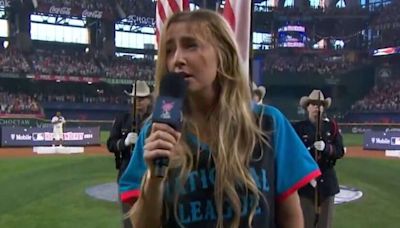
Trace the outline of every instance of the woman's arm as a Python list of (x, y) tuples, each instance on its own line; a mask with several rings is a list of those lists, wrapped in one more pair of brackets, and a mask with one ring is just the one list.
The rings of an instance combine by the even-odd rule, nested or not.
[(145, 182), (143, 186), (142, 191), (139, 197), (133, 206), (132, 211), (130, 217), (133, 227), (138, 228), (157, 228), (161, 227), (162, 210), (162, 206), (164, 187), (164, 182), (163, 178), (154, 177), (150, 177), (150, 175), (147, 175)]
[(304, 223), (302, 210), (300, 204), (300, 200), (297, 191), (296, 191), (282, 201), (278, 203), (277, 208), (277, 217), (278, 227), (285, 228), (302, 228), (304, 227)]
[(144, 152), (143, 157), (146, 162), (148, 169), (147, 174), (142, 185), (139, 197), (132, 209), (132, 213), (130, 217), (134, 228), (159, 228), (162, 224), (162, 211), (163, 202), (164, 184), (166, 177), (156, 177), (154, 159), (165, 157), (171, 159), (175, 152), (175, 147), (180, 137), (180, 133), (176, 131), (166, 124), (157, 123), (153, 123), (150, 136), (145, 141)]

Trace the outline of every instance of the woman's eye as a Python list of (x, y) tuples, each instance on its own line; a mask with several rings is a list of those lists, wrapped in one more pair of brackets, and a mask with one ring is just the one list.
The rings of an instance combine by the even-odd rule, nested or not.
[(172, 48), (167, 48), (166, 51), (167, 56), (169, 54), (173, 51)]
[(195, 43), (190, 43), (186, 45), (188, 49), (189, 48), (196, 48), (198, 45)]

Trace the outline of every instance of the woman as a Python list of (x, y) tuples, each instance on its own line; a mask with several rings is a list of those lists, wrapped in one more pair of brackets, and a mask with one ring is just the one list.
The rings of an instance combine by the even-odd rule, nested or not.
[[(251, 104), (251, 91), (248, 81), (241, 68), (237, 48), (230, 29), (222, 17), (214, 12), (206, 10), (183, 12), (174, 15), (165, 23), (160, 42), (156, 72), (156, 93), (162, 76), (169, 72), (183, 72), (187, 74), (188, 94), (184, 111), (183, 126), (181, 134), (167, 125), (157, 123), (149, 124), (141, 132), (130, 163), (120, 182), (122, 200), (134, 202), (129, 216), (135, 228), (150, 227), (275, 227), (277, 222), (280, 227), (301, 227), (303, 223), (297, 189), (320, 175), (319, 169), (294, 131), (289, 123), (277, 109), (270, 107)], [(154, 175), (153, 159), (167, 155), (170, 159), (168, 174), (165, 178), (159, 178)]]

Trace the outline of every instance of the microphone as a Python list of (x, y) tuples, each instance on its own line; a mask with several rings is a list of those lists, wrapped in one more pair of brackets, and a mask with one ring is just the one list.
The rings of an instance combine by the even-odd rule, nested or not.
[[(159, 95), (156, 100), (152, 117), (152, 121), (156, 123), (162, 123), (167, 124), (177, 131), (181, 131), (183, 116), (182, 112), (184, 99), (186, 95), (187, 86), (184, 77), (185, 73), (171, 73), (166, 74), (162, 79), (160, 83), (160, 91)], [(166, 169), (169, 164), (169, 157), (161, 157), (157, 158), (153, 161), (155, 166), (155, 175), (158, 177), (164, 177), (166, 173)]]

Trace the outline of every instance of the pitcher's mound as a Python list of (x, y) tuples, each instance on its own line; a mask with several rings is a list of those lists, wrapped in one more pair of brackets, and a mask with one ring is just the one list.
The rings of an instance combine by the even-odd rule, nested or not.
[(340, 187), (340, 191), (339, 193), (335, 195), (335, 200), (334, 198), (335, 204), (341, 204), (346, 203), (360, 199), (363, 195), (362, 191), (359, 190), (355, 188), (341, 185)]

